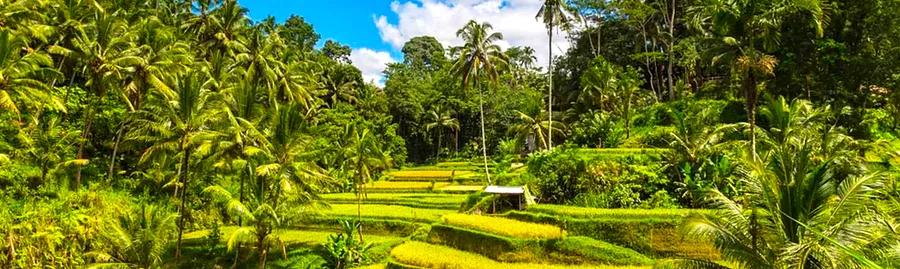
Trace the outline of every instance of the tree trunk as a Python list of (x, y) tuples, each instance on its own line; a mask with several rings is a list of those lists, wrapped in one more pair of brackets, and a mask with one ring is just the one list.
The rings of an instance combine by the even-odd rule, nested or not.
[(111, 157), (108, 171), (108, 175), (107, 182), (112, 183), (113, 176), (116, 162), (116, 159), (120, 142), (124, 131), (125, 125), (123, 124), (119, 129), (117, 132), (113, 148), (112, 156)]
[(480, 92), (479, 97), (480, 120), (482, 141), (482, 146), (484, 166), (486, 178), (489, 185), (491, 184), (490, 173), (489, 174), (487, 154), (486, 139), (484, 119), (484, 106), (483, 89), (478, 88)]
[[(90, 133), (95, 112), (94, 106), (89, 102), (88, 112), (85, 116), (85, 124), (77, 152), (77, 159), (84, 159), (84, 151), (85, 145), (88, 141), (88, 137)], [(81, 187), (82, 183), (81, 179), (82, 175), (82, 165), (79, 165), (76, 169), (75, 182), (75, 186), (73, 186), (73, 189), (78, 189)]]
[(365, 243), (364, 242), (361, 219), (361, 198), (363, 194), (363, 190), (364, 186), (363, 184), (359, 184), (357, 188), (357, 222), (356, 224), (359, 237), (361, 243)]
[(673, 77), (673, 66), (674, 54), (673, 50), (674, 44), (674, 23), (676, 11), (676, 4), (675, 0), (671, 0), (672, 5), (671, 16), (670, 18), (667, 13), (669, 27), (668, 54), (668, 64), (667, 68), (668, 74), (669, 100), (675, 100), (674, 84)]
[(750, 149), (753, 160), (757, 160), (756, 141), (755, 133), (756, 125), (756, 110), (757, 88), (757, 79), (752, 70), (750, 70), (746, 75), (743, 87), (745, 100), (746, 109), (748, 114), (749, 128)]
[[(548, 60), (548, 83), (549, 87), (548, 98), (548, 115), (549, 125), (552, 129), (553, 121), (552, 122), (553, 110), (552, 108), (553, 100), (553, 52), (552, 44), (553, 36), (553, 23), (551, 19), (550, 26), (548, 29), (549, 40), (548, 47), (549, 56)], [(552, 134), (548, 134), (548, 149), (552, 150), (553, 146), (552, 141)]]
[(186, 195), (187, 191), (188, 183), (189, 164), (190, 152), (185, 145), (185, 139), (182, 138), (182, 149), (183, 159), (182, 157), (180, 180), (182, 184), (181, 199), (179, 209), (178, 234), (175, 257), (177, 262), (180, 262), (185, 220)]

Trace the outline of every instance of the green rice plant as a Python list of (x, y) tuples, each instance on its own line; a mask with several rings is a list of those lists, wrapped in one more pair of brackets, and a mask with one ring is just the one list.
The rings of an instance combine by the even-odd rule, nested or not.
[[(314, 246), (324, 242), (336, 232), (332, 230), (308, 230), (286, 229), (278, 229), (275, 233), (285, 244), (292, 245), (296, 244), (303, 245)], [(184, 234), (184, 240), (191, 242), (196, 241), (198, 242), (207, 236), (211, 230), (207, 229), (190, 232)], [(390, 241), (399, 239), (399, 237), (392, 236), (372, 235), (366, 235), (367, 242), (377, 243)], [(238, 226), (227, 226), (219, 228), (223, 238), (230, 238), (232, 233), (237, 230)], [(256, 239), (247, 238), (246, 242), (251, 242)]]
[[(424, 208), (453, 209), (457, 209), (466, 199), (466, 195), (460, 194), (434, 193), (369, 193), (363, 196), (362, 202), (366, 204), (378, 204), (399, 205)], [(336, 193), (334, 194), (325, 194), (320, 196), (324, 201), (334, 204), (356, 204), (356, 195), (353, 193)]]
[(558, 227), (552, 225), (532, 223), (498, 217), (493, 217), (463, 214), (450, 214), (442, 216), (443, 221), (448, 224), (487, 232), (510, 237), (528, 239), (547, 239), (560, 238), (565, 236), (565, 231)]
[(435, 188), (435, 191), (441, 192), (454, 193), (460, 193), (475, 192), (483, 190), (486, 187), (482, 185), (448, 185), (450, 186), (438, 187), (440, 188)]
[(447, 247), (418, 242), (414, 241), (410, 241), (394, 248), (391, 252), (391, 256), (395, 262), (402, 264), (407, 265), (425, 268), (446, 269), (479, 269), (483, 268), (502, 269), (556, 269), (569, 268), (580, 269), (585, 268), (608, 269), (628, 269), (651, 268), (650, 266), (603, 266), (605, 265), (591, 266), (557, 265), (545, 264), (515, 263), (501, 263), (476, 254), (462, 251)]
[(640, 219), (654, 218), (659, 219), (671, 219), (675, 218), (680, 219), (694, 213), (704, 214), (713, 212), (708, 210), (684, 209), (616, 209), (594, 208), (570, 206), (558, 205), (539, 204), (528, 207), (527, 211), (543, 213), (551, 215), (565, 216), (576, 218), (584, 218), (593, 219), (600, 218), (621, 219), (625, 218)]
[(647, 214), (642, 215), (632, 214), (617, 214), (595, 215), (601, 217), (593, 218), (573, 217), (528, 211), (510, 211), (504, 217), (531, 222), (542, 223), (564, 227), (569, 234), (575, 236), (584, 236), (608, 242), (635, 250), (656, 257), (677, 257), (718, 260), (720, 256), (711, 242), (683, 235), (680, 229), (686, 217), (681, 217), (677, 214), (661, 214), (657, 215)]
[(387, 175), (395, 178), (409, 178), (418, 179), (427, 178), (431, 179), (438, 178), (444, 178), (448, 179), (455, 176), (461, 176), (467, 174), (474, 173), (470, 171), (442, 170), (402, 170), (398, 171), (387, 172)]
[(554, 247), (557, 251), (579, 257), (591, 262), (598, 263), (616, 265), (652, 265), (655, 261), (634, 250), (597, 240), (589, 237), (577, 236), (565, 238), (556, 242)]
[[(417, 208), (403, 206), (370, 204), (362, 204), (360, 213), (362, 217), (373, 218), (403, 220), (421, 222), (430, 222), (439, 220), (442, 215), (456, 212), (456, 210)], [(324, 210), (320, 213), (331, 216), (353, 217), (357, 216), (357, 206), (353, 204), (336, 204), (331, 206), (330, 210)]]
[(378, 181), (365, 184), (365, 188), (367, 191), (371, 191), (375, 192), (397, 190), (401, 191), (405, 190), (409, 190), (428, 191), (436, 187), (438, 188), (448, 186), (451, 184), (448, 182), (427, 182), (405, 181)]

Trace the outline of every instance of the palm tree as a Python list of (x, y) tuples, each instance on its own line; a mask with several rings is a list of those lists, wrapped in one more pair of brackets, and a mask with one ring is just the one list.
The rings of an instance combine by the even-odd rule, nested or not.
[[(164, 81), (169, 81), (186, 71), (193, 60), (190, 56), (187, 44), (176, 39), (174, 29), (166, 26), (155, 17), (142, 18), (136, 27), (136, 43), (141, 45), (137, 48), (142, 59), (134, 68), (133, 74), (124, 79), (123, 96), (130, 112), (142, 109), (143, 101), (149, 91), (154, 87), (163, 89), (167, 88)], [(116, 163), (119, 148), (122, 137), (129, 125), (127, 120), (120, 123), (116, 133), (108, 171), (108, 180), (112, 180)]]
[(464, 40), (464, 46), (455, 48), (451, 54), (459, 55), (459, 57), (452, 67), (453, 72), (460, 77), (464, 88), (468, 87), (471, 81), (472, 86), (479, 90), (479, 102), (483, 156), (485, 173), (488, 183), (491, 183), (490, 175), (488, 169), (486, 139), (484, 123), (484, 108), (483, 85), (478, 83), (485, 78), (496, 83), (500, 71), (507, 63), (507, 59), (501, 48), (494, 43), (503, 39), (502, 33), (491, 33), (492, 25), (488, 23), (481, 23), (471, 20), (461, 29), (457, 31), (457, 36)]
[(633, 108), (641, 104), (642, 100), (640, 93), (641, 76), (634, 68), (623, 68), (607, 61), (599, 56), (586, 71), (582, 75), (581, 81), (585, 89), (578, 98), (585, 103), (599, 105), (601, 109), (615, 113), (624, 122), (626, 134), (626, 137), (630, 137), (630, 124)]
[[(118, 90), (120, 82), (133, 67), (138, 65), (144, 61), (139, 55), (139, 50), (134, 45), (134, 36), (123, 20), (113, 15), (107, 14), (101, 10), (97, 10), (95, 14), (96, 18), (92, 23), (85, 26), (71, 42), (71, 48), (54, 45), (47, 49), (52, 53), (61, 55), (65, 58), (72, 58), (84, 66), (82, 71), (86, 81), (85, 85), (90, 89), (87, 103), (81, 140), (78, 148), (77, 159), (85, 160), (85, 147), (91, 133), (94, 117), (99, 111), (100, 105), (109, 90)], [(81, 165), (76, 171), (74, 188), (81, 187)]]
[(781, 26), (785, 19), (797, 14), (809, 22), (815, 29), (817, 35), (822, 37), (825, 18), (822, 2), (793, 0), (784, 1), (774, 0), (721, 0), (719, 1), (706, 1), (689, 9), (692, 26), (703, 31), (706, 36), (717, 42), (719, 46), (711, 50), (714, 62), (720, 59), (728, 61), (732, 69), (741, 76), (741, 89), (749, 119), (750, 144), (751, 152), (756, 157), (756, 106), (760, 88), (766, 77), (773, 75), (777, 59), (765, 52), (775, 49), (780, 41)]
[(130, 137), (134, 140), (152, 142), (151, 146), (144, 151), (141, 157), (141, 162), (145, 162), (161, 154), (174, 153), (180, 155), (181, 160), (178, 170), (179, 182), (175, 189), (175, 195), (180, 197), (178, 228), (178, 239), (176, 247), (176, 258), (180, 258), (182, 238), (185, 226), (186, 206), (190, 169), (190, 162), (193, 151), (200, 145), (217, 139), (221, 134), (209, 128), (212, 122), (218, 119), (222, 109), (221, 101), (218, 94), (211, 91), (203, 84), (204, 78), (209, 76), (207, 72), (196, 70), (177, 79), (172, 89), (164, 88), (157, 88), (151, 93), (150, 100), (154, 104), (137, 113), (136, 127)]
[(518, 140), (519, 138), (519, 143), (527, 143), (529, 138), (535, 140), (539, 149), (548, 149), (551, 133), (562, 134), (565, 127), (561, 122), (552, 123), (548, 121), (544, 121), (540, 120), (540, 115), (533, 117), (520, 111), (516, 111), (517, 114), (521, 122), (514, 125), (510, 128), (509, 132), (515, 135)]
[(454, 130), (458, 131), (459, 127), (459, 121), (451, 116), (448, 112), (439, 107), (429, 111), (429, 123), (426, 124), (426, 131), (430, 131), (433, 129), (437, 129), (438, 134), (437, 135), (438, 139), (436, 157), (440, 157), (441, 152), (442, 148), (442, 144), (443, 130), (448, 129), (452, 131)]
[(156, 268), (163, 264), (166, 250), (172, 238), (172, 233), (176, 228), (175, 222), (177, 215), (171, 213), (163, 207), (148, 205), (142, 203), (140, 208), (136, 208), (132, 212), (128, 212), (117, 219), (107, 224), (107, 229), (103, 229), (103, 236), (111, 245), (116, 246), (110, 251), (99, 256), (104, 257), (105, 262), (94, 264), (89, 267), (123, 267)]
[[(46, 54), (26, 48), (27, 41), (15, 35), (11, 35), (9, 31), (0, 31), (0, 108), (12, 112), (19, 117), (22, 105), (37, 109), (48, 107), (55, 110), (65, 111), (65, 105), (53, 95), (49, 94), (50, 86), (41, 79), (57, 74), (51, 67), (53, 62)], [(21, 56), (22, 51), (28, 52)]]
[[(553, 75), (553, 35), (555, 27), (559, 27), (566, 31), (571, 28), (573, 20), (578, 20), (579, 16), (572, 8), (568, 6), (566, 0), (544, 0), (544, 1), (536, 16), (536, 19), (541, 19), (547, 28), (548, 34), (548, 74), (548, 119), (552, 127), (552, 117), (553, 111), (552, 107), (553, 101)], [(552, 150), (552, 137), (548, 137), (548, 149)]]
[(290, 104), (283, 106), (271, 108), (275, 116), (272, 120), (269, 130), (266, 134), (266, 140), (262, 142), (260, 147), (253, 150), (259, 152), (262, 163), (256, 167), (257, 180), (254, 195), (256, 199), (257, 211), (267, 212), (257, 214), (255, 221), (256, 225), (255, 230), (260, 268), (264, 268), (269, 245), (267, 239), (279, 222), (279, 218), (275, 212), (282, 206), (286, 198), (299, 203), (308, 203), (318, 200), (318, 194), (322, 188), (334, 185), (334, 180), (326, 175), (325, 171), (315, 162), (317, 155), (321, 153), (313, 148), (312, 139), (305, 131), (306, 125), (303, 108), (298, 104)]
[(345, 159), (345, 165), (352, 171), (354, 183), (354, 189), (357, 198), (358, 216), (357, 227), (360, 241), (364, 242), (363, 238), (361, 218), (361, 198), (366, 195), (365, 190), (365, 185), (373, 179), (373, 177), (382, 171), (390, 168), (393, 164), (389, 153), (382, 150), (377, 137), (374, 136), (369, 129), (362, 128), (348, 125), (346, 128), (348, 137), (344, 139), (349, 142), (342, 154)]
[[(744, 268), (881, 268), (862, 254), (875, 242), (891, 233), (885, 223), (890, 221), (876, 211), (878, 191), (883, 185), (883, 175), (865, 170), (864, 162), (856, 153), (856, 142), (820, 120), (824, 111), (812, 109), (807, 101), (798, 101), (788, 104), (783, 98), (772, 102), (761, 112), (772, 126), (760, 134), (766, 149), (759, 158), (746, 157), (746, 171), (743, 175), (744, 195), (736, 200), (729, 199), (717, 190), (712, 190), (708, 200), (718, 209), (716, 214), (708, 216), (694, 216), (685, 224), (692, 235), (710, 239), (728, 261)], [(684, 263), (694, 268), (723, 268), (711, 261), (688, 261)]]

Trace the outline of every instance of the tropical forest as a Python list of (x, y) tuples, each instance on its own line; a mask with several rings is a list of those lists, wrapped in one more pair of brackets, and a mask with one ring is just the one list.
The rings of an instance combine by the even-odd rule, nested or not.
[[(471, 16), (452, 26), (423, 25), (452, 34), (405, 37), (395, 51), (399, 59), (383, 64), (356, 59), (356, 47), (329, 37), (302, 15), (258, 16), (245, 0), (0, 0), (0, 268), (388, 268), (392, 269), (563, 268), (634, 269), (666, 268), (799, 269), (900, 268), (900, 0), (382, 0), (395, 11), (438, 6), (487, 8), (533, 7), (506, 17), (515, 22)], [(348, 1), (314, 13), (336, 16), (368, 1)], [(275, 8), (331, 1), (266, 1)], [(521, 46), (521, 32), (536, 33), (538, 46)], [(379, 71), (373, 80), (362, 66), (375, 65)]]

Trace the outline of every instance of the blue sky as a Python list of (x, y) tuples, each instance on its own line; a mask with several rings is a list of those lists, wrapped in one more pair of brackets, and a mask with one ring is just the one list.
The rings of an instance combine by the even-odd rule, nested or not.
[(396, 15), (390, 12), (391, 0), (295, 0), (291, 1), (279, 0), (239, 0), (239, 3), (249, 9), (249, 15), (255, 22), (271, 15), (281, 22), (294, 14), (301, 16), (309, 23), (313, 25), (321, 37), (321, 42), (331, 39), (354, 48), (369, 48), (381, 51), (389, 51), (393, 57), (403, 57), (398, 51), (392, 49), (390, 45), (382, 41), (373, 19), (377, 15), (393, 16), (391, 20), (396, 20)]
[(562, 53), (570, 46), (565, 38), (555, 38), (552, 46), (547, 44), (547, 34), (543, 25), (534, 18), (543, 0), (238, 0), (240, 4), (248, 8), (250, 17), (255, 21), (261, 20), (271, 15), (281, 22), (293, 14), (304, 17), (306, 21), (312, 24), (320, 35), (322, 41), (331, 39), (351, 47), (353, 51), (350, 58), (354, 65), (361, 70), (365, 79), (381, 85), (383, 81), (382, 72), (386, 65), (392, 62), (402, 61), (400, 50), (405, 42), (414, 37), (425, 35), (434, 37), (446, 47), (461, 45), (461, 41), (455, 36), (455, 32), (471, 19), (491, 23), (496, 31), (505, 35), (505, 40), (497, 43), (504, 48), (515, 46), (528, 46), (535, 49), (539, 64), (547, 64), (548, 48), (553, 48), (555, 56)]

